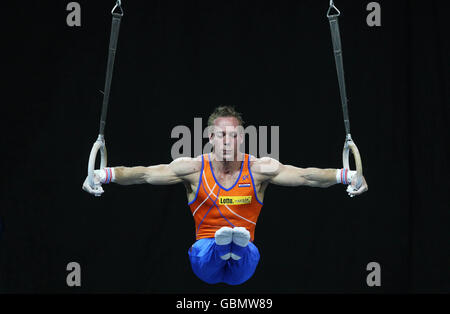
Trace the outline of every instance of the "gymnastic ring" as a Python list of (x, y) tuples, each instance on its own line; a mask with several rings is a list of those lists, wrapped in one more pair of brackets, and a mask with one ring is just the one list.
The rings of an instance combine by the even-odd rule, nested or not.
[(353, 155), (355, 161), (356, 169), (356, 188), (359, 188), (362, 184), (363, 172), (362, 163), (358, 148), (352, 139), (350, 134), (348, 134), (344, 144), (343, 153), (343, 165), (344, 169), (349, 169), (350, 171), (349, 158), (349, 151), (351, 151)]
[(100, 165), (100, 169), (106, 168), (107, 164), (107, 152), (104, 137), (103, 135), (99, 134), (99, 135), (95, 143), (94, 143), (90, 153), (88, 167), (88, 182), (91, 188), (95, 187), (94, 186), (94, 177), (95, 163), (98, 151), (100, 150), (101, 156)]

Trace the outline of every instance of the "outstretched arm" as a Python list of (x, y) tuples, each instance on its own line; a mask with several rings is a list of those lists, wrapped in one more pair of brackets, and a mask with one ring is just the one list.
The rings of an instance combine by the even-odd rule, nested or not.
[[(194, 158), (179, 158), (174, 160), (169, 164), (163, 164), (145, 167), (144, 166), (128, 167), (121, 166), (110, 168), (106, 168), (102, 170), (95, 170), (94, 175), (94, 182), (101, 184), (112, 182), (122, 185), (143, 184), (145, 183), (157, 185), (167, 185), (190, 181), (201, 169), (201, 162)], [(84, 190), (92, 194), (100, 194), (104, 191), (100, 188), (94, 188), (90, 187), (86, 179), (83, 185)]]
[[(336, 184), (341, 183), (340, 176), (340, 169), (336, 169), (330, 168), (324, 169), (309, 167), (311, 168), (301, 168), (289, 165), (284, 165), (272, 158), (266, 157), (257, 160), (252, 167), (252, 171), (258, 174), (263, 180), (273, 184), (284, 186), (305, 186), (326, 188)], [(360, 194), (368, 190), (368, 187), (363, 177), (363, 184), (358, 190), (353, 192), (355, 195)], [(349, 171), (347, 174), (347, 179), (345, 183), (352, 184), (352, 179), (356, 173), (355, 171)]]
[(157, 185), (169, 185), (179, 183), (181, 183), (185, 177), (197, 171), (195, 165), (189, 159), (177, 158), (169, 164), (163, 164), (146, 167), (139, 166), (135, 167), (114, 167), (115, 177), (114, 182), (121, 185), (141, 184), (145, 183)]
[(325, 188), (337, 184), (336, 179), (336, 173), (337, 169), (331, 169), (307, 168), (299, 168), (294, 166), (288, 165), (281, 165), (279, 173), (272, 177), (269, 182), (274, 184), (288, 186), (298, 186), (303, 185), (313, 187), (318, 187)]
[(255, 162), (253, 170), (261, 175), (270, 183), (283, 186), (300, 186), (323, 187), (328, 187), (337, 183), (336, 178), (336, 173), (337, 169), (302, 168), (297, 167), (290, 165), (285, 165), (272, 158), (264, 157)]

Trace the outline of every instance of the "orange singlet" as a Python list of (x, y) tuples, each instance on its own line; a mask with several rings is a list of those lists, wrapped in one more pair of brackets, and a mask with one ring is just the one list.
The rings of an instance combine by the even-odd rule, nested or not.
[(209, 153), (202, 155), (202, 169), (200, 175), (196, 196), (189, 204), (192, 213), (195, 221), (196, 233), (196, 240), (204, 238), (214, 238), (217, 230), (225, 226), (232, 227), (245, 227), (250, 233), (252, 242), (254, 239), (254, 234), (257, 220), (263, 204), (257, 197), (254, 187), (254, 182), (250, 167), (250, 155), (245, 154), (245, 158), (242, 162), (239, 176), (232, 186), (228, 189), (224, 188), (216, 179), (212, 167), (211, 159)]

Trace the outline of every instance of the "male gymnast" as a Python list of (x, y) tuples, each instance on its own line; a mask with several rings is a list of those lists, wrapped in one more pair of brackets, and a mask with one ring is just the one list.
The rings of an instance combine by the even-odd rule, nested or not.
[(130, 167), (110, 167), (94, 171), (94, 187), (90, 186), (86, 177), (82, 189), (97, 196), (101, 195), (104, 191), (101, 185), (113, 182), (120, 185), (143, 184), (167, 185), (183, 183), (186, 189), (188, 202), (195, 222), (196, 234), (196, 242), (189, 248), (188, 253), (192, 268), (197, 277), (207, 283), (212, 284), (223, 282), (230, 285), (238, 285), (247, 281), (254, 273), (260, 257), (259, 251), (253, 242), (256, 223), (262, 207), (265, 189), (270, 183), (283, 186), (305, 186), (326, 188), (339, 183), (351, 185), (353, 189), (347, 189), (349, 195), (358, 195), (368, 190), (368, 185), (363, 177), (360, 186), (356, 186), (356, 172), (348, 169), (334, 169), (302, 168), (282, 164), (274, 158), (265, 157), (259, 158), (239, 151), (239, 146), (244, 140), (242, 115), (230, 106), (220, 106), (215, 109), (208, 119), (209, 138), (212, 148), (212, 153), (200, 155), (194, 158), (183, 157), (175, 159), (169, 164), (163, 164), (146, 167), (142, 166)]

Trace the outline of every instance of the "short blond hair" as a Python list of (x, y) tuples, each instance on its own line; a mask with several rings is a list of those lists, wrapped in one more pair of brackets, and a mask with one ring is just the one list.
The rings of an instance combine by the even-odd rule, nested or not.
[(244, 121), (243, 121), (241, 113), (237, 112), (234, 106), (230, 106), (222, 105), (223, 106), (216, 107), (212, 113), (210, 115), (208, 119), (208, 126), (213, 126), (214, 124), (215, 119), (216, 119), (220, 117), (233, 117), (237, 119), (239, 123), (243, 128), (244, 124)]

